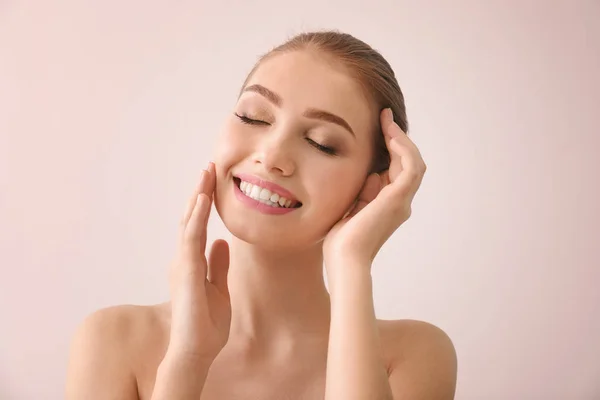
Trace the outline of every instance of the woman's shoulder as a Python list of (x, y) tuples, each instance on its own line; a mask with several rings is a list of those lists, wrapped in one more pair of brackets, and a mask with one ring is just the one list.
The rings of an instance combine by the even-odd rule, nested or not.
[(436, 325), (423, 321), (410, 319), (394, 320), (380, 320), (379, 318), (378, 323), (381, 341), (385, 352), (392, 364), (397, 364), (402, 361), (410, 360), (413, 356), (417, 356), (424, 351), (433, 352), (445, 353), (451, 358), (455, 355), (452, 341), (446, 332)]
[(125, 304), (111, 306), (99, 309), (91, 313), (85, 317), (78, 328), (78, 331), (84, 331), (89, 334), (101, 334), (103, 337), (110, 338), (110, 343), (117, 345), (120, 344), (130, 344), (136, 342), (139, 334), (143, 334), (149, 329), (155, 331), (165, 325), (168, 315), (164, 304), (148, 305), (139, 305)]
[(418, 348), (431, 347), (450, 348), (454, 348), (451, 340), (447, 333), (439, 327), (428, 322), (417, 320), (408, 319), (396, 320), (385, 320), (377, 319), (381, 340), (392, 352), (404, 354)]
[(165, 305), (117, 305), (99, 309), (86, 316), (78, 326), (71, 341), (67, 382), (67, 393), (71, 394), (70, 398), (82, 398), (95, 388), (108, 397), (107, 387), (111, 387), (115, 394), (124, 393), (137, 393), (137, 381), (138, 369), (154, 359), (160, 359), (167, 332), (165, 321)]
[(127, 305), (115, 305), (99, 309), (87, 315), (78, 326), (73, 337), (73, 346), (81, 342), (89, 346), (101, 347), (103, 351), (114, 351), (125, 356), (127, 352), (133, 351), (149, 339), (159, 337), (165, 332), (168, 319), (167, 309), (164, 304), (148, 305)]
[(431, 323), (419, 320), (408, 319), (394, 320), (390, 320), (378, 319), (377, 321), (382, 339), (386, 338), (396, 342), (400, 340), (405, 341), (412, 341), (421, 338), (425, 338), (439, 340), (443, 339), (445, 340), (449, 339), (448, 335), (439, 327)]
[(417, 378), (420, 374), (429, 376), (437, 382), (442, 382), (452, 388), (456, 384), (457, 364), (457, 357), (454, 345), (448, 334), (438, 326), (424, 321), (407, 319), (403, 320), (378, 320), (379, 329), (382, 346), (385, 355), (389, 376), (400, 380)]

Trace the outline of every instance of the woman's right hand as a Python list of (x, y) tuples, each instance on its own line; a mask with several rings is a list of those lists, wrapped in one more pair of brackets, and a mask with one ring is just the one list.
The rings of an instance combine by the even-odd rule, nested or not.
[(215, 165), (211, 162), (206, 170), (202, 171), (200, 182), (189, 202), (180, 224), (180, 241), (176, 258), (171, 267), (170, 287), (171, 295), (171, 321), (168, 354), (185, 357), (189, 356), (212, 360), (216, 357), (228, 340), (231, 321), (231, 307), (227, 281), (229, 262), (229, 247), (225, 240), (216, 240), (212, 245), (208, 261), (205, 255), (207, 239), (207, 225), (211, 209), (216, 182)]

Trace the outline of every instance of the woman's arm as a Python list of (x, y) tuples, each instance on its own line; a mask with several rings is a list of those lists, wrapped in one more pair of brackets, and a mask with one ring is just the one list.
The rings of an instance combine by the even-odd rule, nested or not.
[(381, 350), (381, 344), (374, 309), (372, 291), (372, 280), (369, 268), (357, 268), (352, 265), (340, 265), (339, 268), (331, 268), (341, 273), (333, 279), (329, 276), (331, 303), (331, 320), (327, 362), (325, 400), (352, 399), (392, 400), (392, 394)]
[(328, 233), (323, 244), (324, 261), (331, 290), (331, 302), (332, 312), (327, 366), (326, 399), (420, 400), (433, 399), (452, 399), (454, 395), (454, 384), (456, 372), (456, 358), (453, 345), (439, 330), (433, 330), (433, 336), (426, 337), (419, 348), (406, 353), (398, 352), (404, 345), (391, 350), (395, 366), (390, 367), (391, 374), (389, 380), (381, 355), (381, 345), (375, 317), (372, 293), (371, 264), (382, 246), (397, 229), (411, 217), (412, 201), (421, 183), (426, 170), (426, 166), (417, 147), (394, 121), (391, 109), (383, 109), (380, 115), (381, 125), (391, 159), (389, 169), (380, 175), (376, 173), (369, 174), (348, 216), (339, 221)]
[(389, 377), (382, 355), (381, 343), (374, 309), (370, 268), (352, 265), (353, 261), (345, 262), (332, 269), (340, 274), (333, 279), (328, 279), (331, 283), (331, 305), (332, 309), (328, 355), (325, 399), (417, 400), (450, 400), (454, 398), (455, 391), (457, 363), (455, 350), (451, 341), (443, 331), (433, 325), (413, 320), (410, 327), (399, 324), (392, 334), (397, 338), (386, 350), (391, 352), (390, 357), (393, 361)]
[(206, 379), (208, 372), (213, 360), (211, 359), (201, 359), (185, 356), (180, 356), (167, 352), (158, 369), (153, 392), (151, 400), (196, 400), (200, 398)]

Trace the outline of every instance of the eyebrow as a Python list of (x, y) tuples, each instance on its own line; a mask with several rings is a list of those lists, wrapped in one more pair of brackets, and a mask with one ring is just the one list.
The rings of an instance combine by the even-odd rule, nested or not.
[[(355, 137), (355, 134), (350, 125), (342, 118), (336, 115), (326, 111), (313, 108), (310, 108), (305, 111), (303, 115), (308, 118), (321, 120), (339, 125), (345, 129)], [(244, 88), (243, 92), (254, 92), (261, 95), (278, 107), (281, 107), (283, 102), (281, 96), (267, 88), (258, 84), (254, 84)]]

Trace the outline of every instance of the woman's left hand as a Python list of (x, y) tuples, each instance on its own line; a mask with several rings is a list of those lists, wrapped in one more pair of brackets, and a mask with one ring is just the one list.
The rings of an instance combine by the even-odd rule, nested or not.
[[(410, 217), (412, 201), (421, 183), (426, 170), (426, 166), (417, 147), (393, 120), (392, 110), (384, 109), (380, 116), (382, 129), (391, 158), (390, 168), (380, 175), (374, 173), (368, 176), (354, 207), (347, 216), (338, 222), (326, 236), (323, 247), (325, 263), (327, 269), (339, 264), (335, 260), (356, 260), (363, 264), (370, 266), (381, 247), (398, 227)], [(327, 260), (332, 261), (329, 266)]]

